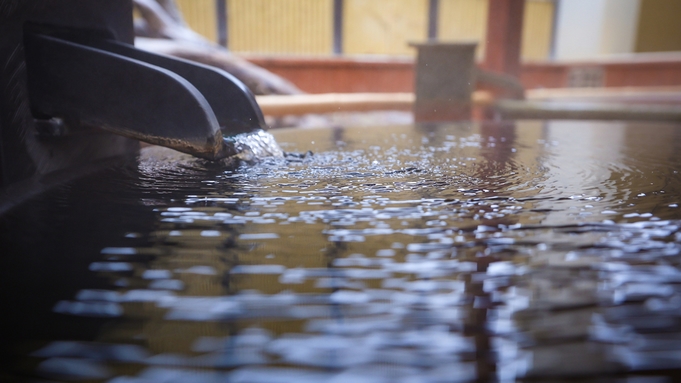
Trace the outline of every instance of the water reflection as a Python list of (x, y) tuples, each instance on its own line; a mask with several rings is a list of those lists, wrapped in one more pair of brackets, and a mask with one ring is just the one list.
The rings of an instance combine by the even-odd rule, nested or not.
[[(237, 168), (212, 165), (161, 149), (147, 149), (136, 169), (120, 169), (76, 182), (3, 218), (3, 241), (16, 254), (30, 254), (32, 261), (3, 260), (3, 303), (12, 313), (10, 376), (119, 382), (229, 381), (234, 382), (434, 382), (607, 377), (630, 380), (642, 374), (677, 377), (681, 348), (681, 288), (679, 210), (679, 131), (678, 126), (575, 122), (519, 122), (512, 124), (472, 124), (319, 129), (275, 132), (288, 156)], [(20, 242), (12, 233), (40, 238), (38, 243)], [(49, 274), (55, 264), (64, 275)]]

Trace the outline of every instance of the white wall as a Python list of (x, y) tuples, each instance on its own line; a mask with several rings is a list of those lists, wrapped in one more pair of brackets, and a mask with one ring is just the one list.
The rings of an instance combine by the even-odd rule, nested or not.
[(640, 0), (559, 0), (554, 51), (554, 58), (560, 60), (576, 60), (593, 58), (604, 55), (623, 53), (630, 53), (634, 51), (639, 10), (640, 6)]
[(607, 0), (605, 8), (605, 17), (603, 21), (603, 28), (601, 42), (601, 54), (634, 53), (636, 41), (638, 21), (640, 5), (640, 0)]

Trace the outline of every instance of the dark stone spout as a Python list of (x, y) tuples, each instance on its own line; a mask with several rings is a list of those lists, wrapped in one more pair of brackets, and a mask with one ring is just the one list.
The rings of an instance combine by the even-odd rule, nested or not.
[(33, 115), (41, 119), (56, 118), (63, 120), (71, 129), (61, 134), (75, 134), (74, 130), (82, 126), (96, 127), (124, 136), (168, 147), (211, 159), (217, 157), (220, 151), (222, 135), (216, 117), (207, 101), (193, 85), (182, 77), (168, 70), (103, 50), (40, 34), (26, 34), (25, 42), (29, 100)]
[(223, 138), (266, 128), (263, 115), (252, 94), (245, 85), (224, 71), (188, 61), (139, 50), (133, 46), (132, 0), (0, 0), (0, 56), (4, 62), (0, 70), (0, 203), (43, 187), (46, 175), (60, 174), (116, 158), (135, 158), (140, 141), (168, 147), (206, 159), (215, 160), (234, 154)]

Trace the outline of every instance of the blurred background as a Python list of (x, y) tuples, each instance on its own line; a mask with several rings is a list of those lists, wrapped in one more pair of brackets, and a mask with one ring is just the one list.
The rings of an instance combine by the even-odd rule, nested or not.
[[(304, 91), (312, 93), (337, 92), (390, 92), (411, 91), (413, 87), (412, 63), (415, 51), (407, 42), (435, 39), (442, 41), (478, 41), (477, 60), (484, 61), (488, 31), (490, 0), (177, 0), (177, 4), (190, 28), (208, 39), (291, 81)], [(525, 0), (522, 18), (520, 79), (527, 89), (540, 88), (623, 86), (660, 86), (681, 85), (681, 54), (673, 53), (681, 50), (681, 3), (662, 0)], [(364, 75), (370, 69), (373, 76)]]

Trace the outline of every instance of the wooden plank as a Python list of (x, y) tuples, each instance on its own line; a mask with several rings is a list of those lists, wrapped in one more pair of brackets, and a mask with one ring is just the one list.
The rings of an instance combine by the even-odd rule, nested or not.
[(641, 0), (639, 7), (639, 14), (635, 52), (648, 52), (677, 51), (681, 50), (681, 29), (679, 26), (679, 19), (681, 16), (681, 2), (677, 1), (661, 0)]
[(547, 60), (549, 57), (551, 47), (555, 2), (546, 0), (527, 0), (526, 2), (523, 20), (521, 51), (521, 58), (524, 60)]
[(428, 0), (344, 0), (343, 27), (343, 53), (348, 54), (372, 54), (415, 55), (415, 51), (408, 46), (408, 42), (427, 40)]
[(526, 99), (534, 101), (586, 101), (605, 102), (661, 104), (666, 104), (681, 105), (681, 86), (654, 86), (652, 87), (622, 87), (600, 88), (568, 88), (546, 89), (536, 89), (526, 91)]
[(216, 9), (214, 0), (177, 0), (177, 4), (179, 9), (182, 13), (187, 25), (196, 32), (203, 36), (210, 41), (218, 43)]
[(281, 96), (277, 95), (257, 96), (256, 99), (265, 115), (275, 116), (329, 113), (335, 112), (385, 110), (410, 110), (414, 101), (414, 93), (357, 93), (345, 94), (333, 93), (327, 94)]
[[(333, 0), (228, 0), (230, 48), (236, 52), (296, 54), (331, 54), (333, 50)], [(347, 54), (377, 54), (414, 55), (413, 50), (407, 47), (406, 42), (426, 40), (427, 32), (428, 0), (374, 0), (369, 2), (361, 0), (344, 0), (344, 45)], [(439, 0), (438, 27), (438, 39), (445, 41), (479, 41), (478, 60), (484, 56), (486, 27), (489, 0)], [(547, 57), (550, 44), (553, 2), (545, 0), (528, 0), (525, 13), (526, 21), (523, 31), (523, 54), (525, 58), (535, 59)], [(218, 42), (216, 5), (214, 0), (176, 0), (189, 27), (213, 42)]]
[(297, 54), (328, 54), (332, 53), (333, 31), (333, 23), (332, 18), (333, 0), (228, 0), (228, 30), (230, 50), (235, 52)]
[[(672, 121), (681, 121), (681, 106), (657, 104), (652, 105), (603, 102), (553, 102), (502, 100), (495, 101), (489, 92), (477, 91), (472, 94), (472, 104), (476, 106), (491, 106), (505, 118), (516, 119), (583, 119), (606, 120)], [(275, 116), (331, 113), (338, 112), (360, 112), (382, 110), (411, 110), (415, 99), (414, 93), (353, 93), (351, 94), (312, 94), (282, 96), (278, 95), (256, 96), (257, 101), (265, 115)]]
[(681, 96), (681, 86), (651, 86), (647, 87), (620, 87), (598, 88), (564, 88), (542, 89), (527, 90), (527, 99), (533, 99), (537, 100), (544, 99), (596, 98), (607, 97), (627, 97), (645, 95), (668, 95)]
[(476, 56), (479, 60), (483, 58), (485, 49), (485, 38), (488, 9), (488, 0), (440, 0), (440, 4), (438, 26), (438, 38), (442, 41), (478, 41), (478, 47)]
[(501, 100), (494, 103), (494, 109), (505, 119), (555, 119), (600, 120), (655, 121), (674, 121), (681, 122), (681, 107), (673, 105), (656, 105), (586, 102), (551, 102), (529, 101)]
[[(337, 112), (359, 112), (381, 110), (411, 110), (415, 99), (414, 93), (350, 93), (346, 94), (334, 93), (332, 94), (274, 95), (256, 96), (257, 101), (265, 115), (274, 116), (330, 113)], [(473, 105), (488, 105), (493, 100), (488, 92), (478, 91), (473, 93), (472, 99)]]

